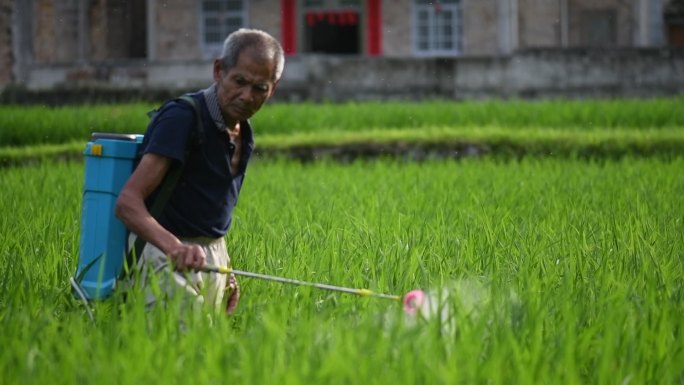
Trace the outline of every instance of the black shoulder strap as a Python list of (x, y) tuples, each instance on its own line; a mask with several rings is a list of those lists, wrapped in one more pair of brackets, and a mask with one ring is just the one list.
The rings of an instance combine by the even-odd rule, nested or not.
[(177, 100), (185, 102), (189, 104), (193, 107), (195, 113), (196, 123), (195, 137), (199, 145), (202, 145), (204, 142), (204, 128), (202, 118), (202, 113), (200, 109), (200, 105), (195, 98), (187, 94), (180, 96)]
[[(179, 179), (182, 174), (184, 167), (184, 163), (173, 162), (161, 185), (156, 197), (149, 210), (153, 218), (158, 219), (172, 194)], [(183, 101), (191, 105), (194, 110), (196, 126), (194, 136), (200, 145), (204, 143), (204, 130), (201, 111), (199, 104), (196, 99), (186, 93), (175, 100)], [(133, 247), (127, 254), (126, 261), (122, 274), (128, 274), (126, 270), (130, 270), (134, 265), (136, 260), (141, 253), (146, 243), (141, 237), (137, 237)]]

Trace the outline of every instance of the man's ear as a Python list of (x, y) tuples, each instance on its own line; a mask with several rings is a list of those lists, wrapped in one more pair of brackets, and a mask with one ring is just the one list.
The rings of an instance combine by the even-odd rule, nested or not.
[(223, 63), (221, 59), (215, 59), (213, 63), (213, 77), (214, 81), (218, 83), (223, 76)]

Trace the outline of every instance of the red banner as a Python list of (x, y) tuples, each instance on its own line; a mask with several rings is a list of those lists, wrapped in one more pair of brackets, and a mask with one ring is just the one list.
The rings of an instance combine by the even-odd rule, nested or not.
[(306, 13), (306, 22), (309, 27), (312, 27), (319, 23), (326, 23), (330, 25), (349, 26), (354, 26), (358, 24), (358, 13), (350, 11), (342, 12), (311, 11)]

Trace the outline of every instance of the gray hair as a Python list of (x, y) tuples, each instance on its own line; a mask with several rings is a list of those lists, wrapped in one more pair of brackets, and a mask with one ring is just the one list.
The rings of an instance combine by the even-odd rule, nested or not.
[(273, 37), (269, 34), (261, 30), (253, 29), (241, 28), (231, 33), (225, 40), (222, 51), (221, 58), (224, 70), (229, 70), (237, 65), (238, 57), (243, 50), (253, 47), (258, 50), (263, 57), (267, 59), (272, 60), (275, 64), (273, 81), (275, 82), (279, 80), (282, 74), (284, 67), (284, 52), (280, 43)]

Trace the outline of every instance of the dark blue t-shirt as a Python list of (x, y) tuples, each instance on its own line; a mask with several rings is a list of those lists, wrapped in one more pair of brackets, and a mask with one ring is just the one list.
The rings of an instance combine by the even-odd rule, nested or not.
[[(254, 148), (253, 134), (249, 122), (241, 121), (241, 132), (242, 144), (240, 166), (233, 178), (231, 171), (231, 160), (235, 147), (230, 141), (228, 133), (217, 128), (209, 114), (204, 96), (201, 92), (190, 95), (200, 102), (204, 132), (204, 137), (200, 144), (196, 137), (196, 124), (194, 109), (187, 103), (175, 101), (168, 103), (159, 111), (150, 124), (144, 137), (141, 154), (153, 153), (174, 159), (174, 167), (184, 164), (183, 172), (161, 215), (157, 219), (161, 225), (178, 237), (205, 237), (218, 238), (223, 236), (229, 231), (232, 220), (232, 213), (245, 177), (246, 167)], [(156, 195), (155, 191), (148, 200), (148, 208)]]

